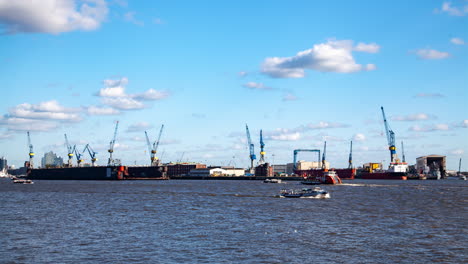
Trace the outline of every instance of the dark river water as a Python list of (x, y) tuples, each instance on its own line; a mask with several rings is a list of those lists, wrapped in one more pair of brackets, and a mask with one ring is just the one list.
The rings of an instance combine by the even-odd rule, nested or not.
[(20, 185), (1, 180), (0, 185), (0, 263), (468, 263), (468, 228), (468, 181), (452, 180), (430, 181), (367, 181), (361, 180), (347, 181), (342, 185), (322, 187), (331, 193), (331, 200), (275, 198), (282, 188), (302, 188), (298, 181), (281, 184), (267, 184), (260, 181), (194, 181), (190, 180), (106, 182), (92, 181), (37, 181), (32, 185)]

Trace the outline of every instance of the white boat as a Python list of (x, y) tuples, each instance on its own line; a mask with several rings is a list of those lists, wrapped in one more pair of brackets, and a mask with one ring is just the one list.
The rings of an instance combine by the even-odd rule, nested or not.
[(281, 179), (277, 179), (274, 178), (270, 179), (266, 179), (265, 178), (264, 183), (282, 183), (282, 180)]
[(10, 177), (6, 170), (7, 169), (3, 169), (1, 170), (0, 171), (0, 178), (6, 178)]
[(280, 195), (279, 197), (284, 198), (309, 198), (322, 199), (326, 199), (330, 198), (330, 194), (326, 191), (320, 188), (320, 187), (316, 187), (313, 189), (307, 188), (297, 189), (285, 190), (281, 190)]
[(18, 184), (33, 184), (34, 182), (32, 180), (28, 179), (13, 179), (13, 183)]

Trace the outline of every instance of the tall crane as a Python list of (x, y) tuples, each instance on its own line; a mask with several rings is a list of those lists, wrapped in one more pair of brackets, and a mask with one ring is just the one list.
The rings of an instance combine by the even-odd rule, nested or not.
[(80, 153), (76, 147), (74, 147), (74, 149), (77, 161), (77, 166), (80, 167), (81, 167), (81, 163), (84, 161), (82, 157), (85, 150), (86, 150), (86, 146), (85, 149), (81, 152)]
[(114, 161), (112, 156), (114, 149), (115, 142), (118, 128), (119, 121), (117, 121), (116, 124), (113, 138), (110, 142), (109, 148), (108, 151), (110, 155), (108, 161), (108, 166), (114, 165)]
[(403, 141), (401, 142), (402, 152), (402, 162), (405, 163), (406, 162), (405, 159), (405, 155), (404, 150)]
[(66, 134), (64, 134), (65, 138), (65, 141), (67, 149), (68, 155), (67, 153), (68, 159), (68, 167), (72, 167), (73, 166), (72, 161), (76, 146), (73, 146), (73, 147), (70, 145)]
[(326, 161), (326, 140), (324, 144), (324, 149), (322, 155), (322, 169), (326, 171), (327, 171), (326, 168), (326, 163), (325, 165)]
[(83, 151), (84, 153), (86, 149), (87, 150), (91, 158), (92, 166), (94, 167), (97, 160), (96, 156), (97, 152), (94, 151), (88, 143)]
[(352, 169), (353, 166), (352, 161), (352, 142), (351, 140), (350, 148), (349, 161), (348, 161), (349, 163), (348, 168), (351, 169)]
[(151, 145), (148, 135), (146, 131), (145, 132), (147, 143), (148, 149), (150, 153), (151, 166), (155, 166), (159, 165), (159, 159), (156, 157), (157, 149), (159, 145), (161, 136), (163, 131), (164, 125), (161, 126), (161, 127), (157, 141), (156, 141)]
[(386, 134), (390, 152), (390, 163), (400, 162), (399, 161), (396, 151), (395, 140), (395, 135), (393, 131), (391, 129), (387, 121), (383, 107), (381, 107), (385, 128)]
[(264, 150), (264, 146), (265, 146), (263, 139), (262, 130), (260, 130), (260, 149), (261, 147), (260, 155), (259, 164), (261, 164), (265, 163), (265, 161), (264, 157), (266, 153)]
[(250, 156), (249, 156), (251, 161), (250, 172), (250, 173), (254, 173), (254, 161), (256, 158), (256, 156), (254, 150), (254, 145), (251, 140), (249, 129), (247, 123), (246, 125), (246, 131), (248, 142), (250, 152)]
[(30, 132), (28, 130), (27, 135), (28, 139), (29, 155), (29, 168), (33, 168), (34, 166), (33, 159), (34, 155), (35, 155), (33, 150), (33, 146), (31, 142), (30, 136)]

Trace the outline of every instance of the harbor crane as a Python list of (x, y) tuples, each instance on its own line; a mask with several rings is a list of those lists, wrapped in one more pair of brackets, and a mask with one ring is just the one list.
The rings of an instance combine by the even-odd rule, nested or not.
[(391, 129), (387, 121), (383, 107), (381, 107), (385, 128), (385, 130), (389, 147), (390, 153), (390, 163), (399, 163), (399, 160), (396, 152), (395, 139), (395, 135), (393, 131)]
[(83, 151), (84, 153), (86, 149), (87, 150), (91, 158), (92, 165), (93, 167), (97, 164), (95, 164), (97, 160), (96, 156), (97, 152), (94, 151), (88, 143)]
[(264, 155), (265, 157), (266, 152), (264, 151), (264, 147), (265, 145), (263, 139), (262, 130), (260, 130), (260, 149), (261, 147), (260, 155), (259, 164), (264, 164), (265, 162)]
[(348, 168), (351, 169), (352, 169), (353, 166), (352, 161), (352, 142), (351, 140), (350, 148), (349, 161), (348, 161), (349, 163)]
[(326, 140), (324, 144), (324, 149), (322, 155), (322, 163), (321, 165), (323, 170), (326, 171), (327, 171), (326, 168), (326, 163), (325, 165), (326, 161)]
[(77, 161), (77, 166), (80, 167), (81, 167), (81, 163), (85, 160), (82, 157), (85, 150), (86, 150), (86, 146), (85, 149), (81, 152), (80, 153), (76, 147), (74, 148)]
[(112, 155), (114, 151), (114, 147), (117, 133), (119, 121), (117, 121), (116, 124), (114, 133), (113, 138), (110, 142), (110, 143), (108, 151), (110, 155), (108, 161), (108, 166), (114, 165), (114, 161)]
[(72, 147), (69, 143), (68, 139), (66, 134), (64, 134), (65, 138), (65, 141), (67, 149), (68, 155), (67, 153), (68, 159), (68, 167), (72, 167), (73, 166), (72, 161), (76, 146), (76, 145)]
[(294, 153), (293, 164), (294, 170), (298, 169), (297, 168), (297, 164), (296, 166), (297, 160), (297, 154), (300, 152), (317, 152), (318, 154), (318, 164), (320, 164), (320, 150), (318, 149), (296, 149), (292, 152)]
[(164, 124), (160, 126), (161, 127), (157, 141), (156, 141), (151, 145), (148, 135), (146, 131), (145, 132), (147, 143), (148, 149), (150, 153), (151, 166), (158, 166), (160, 162), (160, 159), (157, 158), (156, 155), (162, 133), (163, 132)]
[(33, 160), (34, 156), (35, 155), (33, 150), (33, 146), (31, 142), (30, 136), (30, 132), (28, 130), (27, 135), (28, 139), (29, 155), (29, 168), (33, 168), (34, 166)]
[(405, 162), (405, 157), (404, 148), (403, 141), (401, 142), (402, 152), (402, 162), (405, 163), (406, 161)]
[(251, 164), (250, 169), (250, 173), (253, 174), (254, 172), (254, 161), (256, 158), (256, 156), (254, 150), (254, 145), (251, 140), (249, 129), (247, 123), (246, 126), (246, 131), (248, 142), (250, 153), (249, 157), (250, 157)]

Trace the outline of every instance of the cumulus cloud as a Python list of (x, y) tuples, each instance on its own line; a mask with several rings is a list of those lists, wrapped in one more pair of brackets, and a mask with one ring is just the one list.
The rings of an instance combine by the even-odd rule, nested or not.
[(120, 114), (120, 111), (116, 109), (109, 107), (104, 107), (90, 106), (86, 108), (88, 116), (89, 115), (116, 115)]
[(442, 12), (446, 13), (451, 16), (465, 16), (467, 13), (468, 15), (468, 5), (465, 4), (463, 7), (454, 7), (451, 2), (443, 2), (441, 9), (441, 10), (436, 9), (437, 12)]
[(267, 86), (262, 83), (250, 82), (247, 83), (242, 86), (250, 89), (263, 90), (271, 90), (272, 88)]
[(420, 98), (439, 98), (446, 97), (442, 94), (438, 93), (420, 93), (416, 95), (413, 97)]
[(134, 124), (133, 124), (128, 127), (127, 132), (139, 132), (147, 130), (153, 128), (153, 126), (146, 122), (139, 122)]
[(450, 129), (449, 125), (445, 124), (438, 124), (434, 125), (421, 127), (417, 125), (411, 126), (409, 129), (409, 131), (418, 132), (429, 132), (442, 131), (446, 131), (450, 130)]
[(365, 135), (361, 133), (358, 133), (354, 135), (353, 138), (354, 141), (365, 141), (366, 139)]
[(66, 0), (34, 0), (22, 1), (0, 0), (0, 24), (3, 24), (5, 31), (2, 33), (13, 34), (22, 32), (27, 33), (44, 33), (57, 34), (77, 30), (81, 30), (88, 31), (97, 29), (106, 18), (108, 13), (107, 3), (103, 0), (88, 0), (84, 1)]
[(76, 122), (83, 120), (78, 112), (80, 110), (73, 108), (66, 108), (62, 106), (55, 100), (50, 101), (42, 102), (36, 105), (32, 104), (26, 103), (21, 104), (9, 109), (8, 117), (14, 117), (30, 119), (45, 119), (61, 121)]
[(262, 73), (274, 78), (301, 78), (305, 76), (305, 70), (308, 69), (323, 72), (328, 72), (349, 73), (377, 69), (374, 64), (361, 65), (356, 63), (352, 53), (354, 51), (360, 52), (377, 53), (380, 47), (374, 43), (368, 44), (360, 43), (353, 48), (353, 40), (330, 40), (326, 43), (316, 44), (310, 49), (298, 52), (295, 56), (289, 57), (270, 57), (265, 59), (262, 64), (261, 71)]
[(450, 154), (455, 155), (462, 155), (464, 154), (464, 150), (462, 149), (454, 149), (450, 151)]
[(56, 122), (46, 120), (42, 120), (22, 118), (5, 116), (0, 118), (0, 125), (6, 126), (9, 131), (50, 131), (54, 130), (58, 128), (58, 123)]
[(465, 43), (463, 39), (459, 38), (453, 38), (449, 41), (452, 43), (456, 45), (464, 45)]
[(420, 114), (413, 114), (405, 116), (393, 116), (392, 115), (391, 120), (398, 121), (416, 121), (427, 120), (436, 119), (436, 117), (434, 116), (422, 113), (418, 113)]
[(432, 49), (420, 49), (415, 52), (418, 57), (422, 59), (426, 59), (430, 60), (437, 59), (444, 59), (449, 57), (451, 55), (447, 52), (443, 52)]
[(142, 109), (146, 107), (142, 101), (160, 100), (169, 97), (171, 93), (164, 91), (159, 91), (151, 89), (139, 94), (126, 94), (126, 86), (129, 82), (127, 77), (123, 77), (119, 79), (108, 79), (103, 81), (104, 87), (105, 88), (101, 88), (97, 95), (103, 98), (101, 100), (103, 104), (110, 106), (115, 109), (122, 110), (131, 110)]
[(350, 126), (345, 124), (340, 123), (336, 123), (330, 122), (321, 121), (315, 124), (311, 123), (306, 125), (301, 128), (304, 130), (310, 130), (321, 129), (338, 128), (342, 128)]
[(279, 128), (275, 130), (270, 132), (266, 132), (264, 133), (266, 138), (271, 140), (284, 141), (296, 141), (300, 139), (301, 138), (301, 134), (299, 132), (281, 128)]
[(468, 119), (466, 119), (464, 120), (460, 123), (456, 125), (457, 127), (468, 128)]
[(239, 78), (240, 77), (244, 77), (248, 75), (248, 72), (244, 71), (242, 71), (238, 73)]

